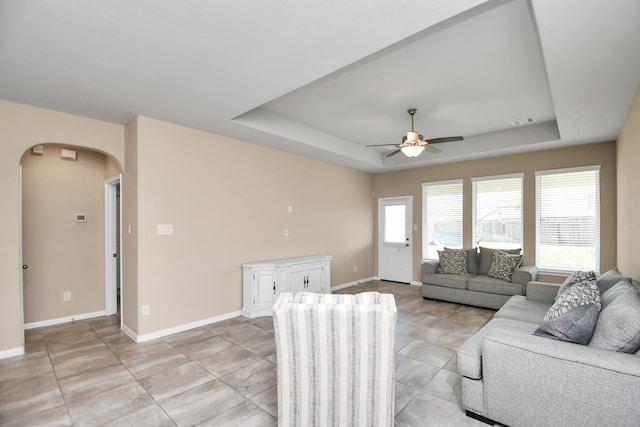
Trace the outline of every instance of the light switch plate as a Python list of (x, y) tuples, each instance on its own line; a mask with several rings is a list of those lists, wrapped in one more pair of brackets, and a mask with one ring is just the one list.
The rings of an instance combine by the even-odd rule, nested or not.
[(173, 235), (173, 225), (171, 224), (157, 224), (157, 235)]

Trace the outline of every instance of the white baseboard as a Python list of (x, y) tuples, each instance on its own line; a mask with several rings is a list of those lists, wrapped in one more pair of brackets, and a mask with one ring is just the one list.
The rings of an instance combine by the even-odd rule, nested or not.
[(41, 321), (28, 323), (24, 324), (24, 330), (48, 326), (50, 326), (81, 320), (92, 318), (96, 317), (105, 316), (105, 311), (103, 310), (98, 312), (86, 313), (47, 320)]
[(333, 292), (334, 291), (339, 290), (350, 287), (375, 280), (379, 280), (379, 278), (377, 277), (370, 277), (368, 278), (363, 279), (356, 281), (350, 282), (338, 285), (331, 287), (331, 291)]
[(0, 351), (0, 360), (13, 357), (24, 355), (25, 353), (24, 347), (17, 347), (12, 349)]
[(412, 281), (411, 280), (410, 285), (415, 286), (422, 286), (423, 283), (419, 281)]
[(146, 334), (138, 335), (136, 334), (123, 324), (123, 331), (138, 343), (152, 340), (176, 333), (211, 324), (226, 320), (232, 318), (241, 316), (241, 311), (236, 311), (214, 317), (169, 328)]

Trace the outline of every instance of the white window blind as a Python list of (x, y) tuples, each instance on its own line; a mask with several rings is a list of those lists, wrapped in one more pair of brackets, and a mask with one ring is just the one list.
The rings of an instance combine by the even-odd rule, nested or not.
[(456, 248), (462, 248), (463, 242), (463, 180), (448, 181), (427, 183), (422, 184), (423, 193), (422, 228), (422, 259), (438, 259), (437, 251), (445, 247)]
[(600, 248), (599, 166), (536, 172), (536, 264), (541, 270), (562, 272), (580, 270), (599, 270)]
[(480, 246), (492, 248), (522, 248), (522, 196), (523, 174), (513, 174), (500, 176), (477, 178), (472, 178), (473, 210), (473, 226), (474, 246)]

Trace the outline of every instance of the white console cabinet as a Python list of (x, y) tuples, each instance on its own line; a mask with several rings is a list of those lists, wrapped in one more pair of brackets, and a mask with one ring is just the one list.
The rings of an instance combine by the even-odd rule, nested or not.
[(304, 257), (274, 260), (243, 264), (243, 304), (242, 315), (251, 318), (262, 316), (272, 315), (272, 307), (279, 292), (290, 292), (295, 293), (304, 291), (308, 292), (323, 293), (330, 293), (330, 286), (331, 256), (310, 256)]

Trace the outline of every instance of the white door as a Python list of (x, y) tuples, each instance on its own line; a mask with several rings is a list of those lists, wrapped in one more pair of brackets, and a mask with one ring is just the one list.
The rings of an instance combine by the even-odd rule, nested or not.
[(399, 282), (410, 283), (412, 279), (412, 196), (384, 198), (379, 199), (379, 212), (378, 217), (379, 227), (378, 240), (379, 244), (378, 253), (378, 274), (380, 279)]

